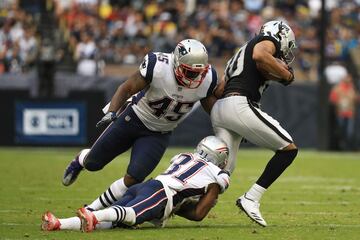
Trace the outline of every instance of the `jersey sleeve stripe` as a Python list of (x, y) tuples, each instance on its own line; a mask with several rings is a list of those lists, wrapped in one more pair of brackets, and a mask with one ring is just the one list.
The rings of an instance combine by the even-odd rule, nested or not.
[(150, 83), (152, 81), (154, 68), (156, 63), (157, 59), (155, 54), (151, 52), (151, 53), (148, 54), (148, 61), (149, 61), (148, 63), (147, 70), (145, 78), (146, 81)]
[(206, 95), (207, 97), (211, 95), (214, 91), (215, 87), (217, 86), (218, 82), (217, 72), (216, 72), (215, 68), (211, 67), (212, 75), (212, 81)]

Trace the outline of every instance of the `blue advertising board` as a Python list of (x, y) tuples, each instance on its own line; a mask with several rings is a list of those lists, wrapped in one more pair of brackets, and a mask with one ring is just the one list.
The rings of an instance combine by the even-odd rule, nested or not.
[(42, 102), (18, 101), (15, 104), (15, 131), (15, 143), (36, 144), (82, 144), (86, 143), (86, 104), (80, 101), (62, 102)]

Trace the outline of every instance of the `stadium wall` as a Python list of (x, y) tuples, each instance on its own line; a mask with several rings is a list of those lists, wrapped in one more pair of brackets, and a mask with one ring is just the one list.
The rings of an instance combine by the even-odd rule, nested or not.
[[(85, 145), (90, 146), (101, 132), (102, 129), (96, 129), (95, 125), (102, 115), (101, 109), (111, 98), (117, 87), (124, 79), (101, 77), (81, 77), (73, 74), (57, 73), (55, 79), (54, 97), (40, 97), (37, 85), (36, 74), (33, 73), (25, 76), (1, 75), (0, 80), (0, 98), (3, 112), (0, 127), (1, 132), (0, 139), (0, 145), (57, 145), (64, 146)], [(294, 84), (285, 88), (281, 85), (275, 83), (264, 92), (262, 103), (262, 109), (279, 121), (284, 128), (290, 133), (298, 146), (304, 148), (316, 148), (318, 144), (318, 128), (317, 115), (320, 106), (317, 105), (317, 86), (312, 84)], [(202, 138), (213, 133), (209, 117), (200, 107), (190, 117), (180, 124), (173, 134), (171, 140), (171, 146), (194, 146)], [(359, 136), (357, 136), (356, 146), (360, 146)], [(359, 110), (357, 119), (360, 119)], [(360, 132), (358, 126), (356, 132)], [(249, 143), (244, 145), (251, 146)]]

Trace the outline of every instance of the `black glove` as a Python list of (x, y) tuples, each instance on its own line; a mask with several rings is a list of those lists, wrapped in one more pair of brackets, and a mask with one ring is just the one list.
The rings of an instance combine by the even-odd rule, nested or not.
[(116, 118), (116, 113), (114, 112), (110, 112), (106, 113), (103, 117), (96, 125), (96, 127), (99, 127), (105, 124), (107, 124), (115, 120)]

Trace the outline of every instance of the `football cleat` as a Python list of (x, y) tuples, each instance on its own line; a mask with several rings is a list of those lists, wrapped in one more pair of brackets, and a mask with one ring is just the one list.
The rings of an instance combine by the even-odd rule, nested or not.
[(267, 225), (266, 221), (265, 221), (260, 212), (260, 203), (256, 201), (250, 199), (246, 197), (246, 194), (243, 195), (237, 199), (236, 204), (241, 210), (247, 214), (247, 216), (255, 222), (264, 227), (268, 226)]
[(47, 211), (47, 212), (43, 214), (42, 219), (41, 229), (44, 231), (53, 231), (60, 230), (60, 221), (49, 211)]
[(93, 213), (85, 208), (80, 208), (77, 212), (77, 216), (80, 218), (81, 222), (81, 228), (82, 232), (90, 232), (94, 230), (96, 225), (98, 222), (98, 221)]
[(68, 186), (72, 184), (77, 178), (82, 169), (84, 168), (80, 165), (79, 160), (79, 155), (74, 159), (72, 160), (65, 170), (62, 182), (64, 186)]

